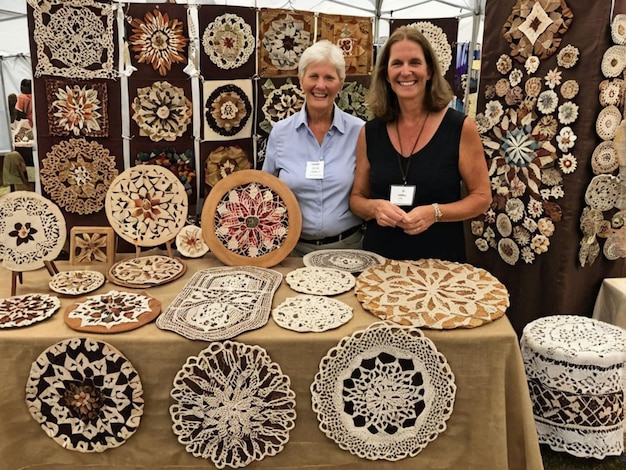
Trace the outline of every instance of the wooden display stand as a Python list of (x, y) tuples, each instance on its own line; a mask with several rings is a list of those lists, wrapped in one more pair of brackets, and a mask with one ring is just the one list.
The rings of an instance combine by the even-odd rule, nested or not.
[[(11, 282), (11, 296), (15, 296), (17, 288), (17, 282), (19, 281), (20, 284), (23, 283), (23, 271), (12, 271)], [(44, 261), (44, 265), (48, 271), (51, 277), (59, 273), (58, 269), (53, 261)]]

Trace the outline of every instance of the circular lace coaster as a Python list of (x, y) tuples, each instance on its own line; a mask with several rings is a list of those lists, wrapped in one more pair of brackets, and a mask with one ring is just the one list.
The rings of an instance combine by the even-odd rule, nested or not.
[(190, 258), (199, 258), (208, 252), (209, 248), (203, 240), (201, 228), (194, 225), (187, 225), (176, 235), (176, 247), (182, 256)]
[(197, 356), (190, 356), (174, 379), (171, 397), (177, 402), (170, 407), (174, 433), (190, 454), (211, 460), (217, 468), (241, 468), (253, 462), (278, 454), (289, 440), (289, 432), (296, 425), (295, 394), (290, 387), (290, 380), (262, 348), (229, 341), (212, 343)]
[(337, 249), (330, 249), (326, 250), (318, 250), (308, 253), (303, 256), (303, 262), (306, 267), (322, 267), (342, 270), (356, 274), (361, 272), (371, 266), (383, 263), (385, 258), (375, 253), (363, 250)]
[(416, 455), (446, 429), (446, 422), (452, 413), (456, 394), (455, 377), (445, 358), (419, 329), (392, 325), (380, 322), (342, 339), (321, 361), (311, 389), (313, 411), (317, 414), (320, 429), (343, 449), (362, 458), (373, 460), (383, 459), (393, 461)]
[(57, 297), (46, 294), (25, 294), (27, 295), (14, 296), (0, 300), (0, 328), (20, 327), (30, 325), (36, 322), (42, 321), (53, 315), (60, 307), (60, 301)]
[(592, 154), (592, 158), (591, 163), (594, 174), (606, 174), (611, 173), (619, 167), (619, 163), (615, 147), (615, 143), (611, 140), (603, 141), (597, 145)]
[(105, 283), (105, 277), (101, 272), (89, 270), (83, 271), (77, 270), (75, 271), (63, 271), (54, 275), (49, 282), (50, 289), (60, 294), (67, 295), (80, 295), (89, 293), (98, 289)]
[(164, 284), (170, 282), (183, 276), (186, 271), (186, 265), (181, 259), (160, 255), (151, 255), (122, 260), (112, 265), (107, 274), (108, 279), (112, 282), (118, 285), (133, 288), (146, 288)]
[(26, 385), (26, 404), (33, 418), (38, 422), (49, 437), (66, 449), (82, 452), (100, 452), (122, 445), (138, 428), (143, 411), (143, 391), (139, 375), (130, 362), (117, 350), (109, 344), (89, 338), (71, 338), (54, 344), (42, 353), (32, 365)]
[(605, 51), (601, 64), (601, 70), (604, 76), (608, 78), (618, 77), (622, 73), (626, 66), (626, 46), (622, 45), (613, 45)]
[(413, 262), (388, 260), (385, 264), (369, 268), (357, 277), (355, 290), (357, 298), (367, 310), (384, 320), (389, 320), (398, 324), (437, 329), (470, 328), (479, 326), (501, 317), (509, 306), (509, 295), (506, 287), (487, 271), (468, 264), (451, 262), (435, 259), (424, 259)]
[(59, 207), (51, 201), (34, 192), (28, 191), (16, 191), (5, 195), (0, 200), (0, 258), (4, 267), (14, 271), (27, 271), (34, 270), (44, 267), (44, 261), (53, 261), (61, 252), (67, 236), (65, 219)]
[(137, 246), (153, 247), (174, 240), (177, 234), (185, 224), (188, 211), (188, 198), (183, 184), (172, 171), (158, 165), (145, 164), (130, 168), (119, 175), (111, 184), (107, 192), (105, 203), (107, 219), (117, 234), (130, 243)]
[(288, 298), (272, 310), (272, 316), (274, 321), (283, 328), (300, 332), (321, 332), (336, 328), (346, 323), (352, 318), (353, 314), (352, 308), (343, 302), (323, 296), (305, 295), (300, 295)]
[(312, 267), (304, 267), (293, 270), (286, 275), (285, 279), (290, 288), (299, 293), (318, 295), (336, 295), (351, 290), (355, 285), (355, 279), (353, 275), (347, 272), (336, 269)]
[(611, 26), (611, 36), (612, 40), (615, 44), (622, 45), (626, 45), (626, 14), (618, 14), (614, 16)]
[(119, 292), (114, 290), (106, 293), (89, 297), (66, 308), (64, 318), (66, 324), (74, 330), (95, 333), (114, 333), (136, 329), (152, 321), (161, 312), (161, 302), (154, 298), (143, 293)]
[(585, 201), (592, 209), (596, 209), (602, 211), (607, 211), (617, 206), (616, 205), (621, 191), (619, 178), (612, 175), (602, 174), (593, 177), (586, 190), (585, 195)]
[(618, 127), (622, 120), (621, 112), (617, 106), (611, 105), (602, 109), (599, 114), (596, 121), (596, 131), (599, 137), (604, 140), (610, 140), (614, 138)]
[(226, 265), (248, 265), (266, 267), (271, 267), (281, 262), (293, 250), (300, 236), (302, 221), (300, 209), (296, 198), (287, 185), (276, 177), (260, 170), (240, 170), (229, 175), (217, 182), (210, 192), (203, 206), (201, 224), (204, 238), (212, 253)]

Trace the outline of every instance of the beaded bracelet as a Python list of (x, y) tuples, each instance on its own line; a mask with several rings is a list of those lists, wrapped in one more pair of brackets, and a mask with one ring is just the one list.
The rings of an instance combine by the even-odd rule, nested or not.
[(435, 218), (434, 222), (436, 223), (440, 221), (442, 217), (442, 213), (439, 207), (438, 203), (433, 203), (432, 205), (434, 209), (435, 217)]

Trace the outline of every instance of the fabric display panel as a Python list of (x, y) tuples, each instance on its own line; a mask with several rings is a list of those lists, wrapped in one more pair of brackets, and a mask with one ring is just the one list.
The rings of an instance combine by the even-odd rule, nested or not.
[(201, 181), (203, 196), (206, 197), (211, 188), (221, 180), (227, 176), (239, 170), (252, 169), (253, 153), (252, 139), (240, 139), (226, 142), (203, 142), (201, 145), (201, 172), (204, 176), (203, 180)]
[(351, 75), (365, 75), (371, 73), (373, 58), (373, 47), (372, 18), (359, 17), (343, 15), (332, 15), (320, 13), (318, 23), (318, 40), (325, 39), (338, 46), (342, 49), (346, 65), (346, 74)]
[(315, 42), (315, 14), (312, 12), (292, 10), (272, 9), (261, 9), (259, 13), (259, 42), (258, 73), (262, 77), (297, 76), (298, 61), (303, 51)]
[[(620, 266), (599, 258), (582, 270), (579, 263), (580, 227), (587, 187), (593, 175), (591, 157), (600, 140), (596, 132), (597, 117), (601, 108), (598, 98), (599, 85), (607, 78), (602, 74), (602, 62), (605, 51), (611, 46), (611, 2), (597, 2), (592, 5), (578, 0), (549, 1), (545, 0), (511, 0), (506, 2), (487, 1), (485, 15), (485, 29), (476, 121), (481, 134), (491, 181), (493, 202), (487, 212), (470, 221), (467, 239), (468, 261), (491, 272), (509, 288), (511, 295), (510, 318), (519, 335), (524, 325), (546, 313), (584, 313), (592, 310), (596, 292), (587, 286), (600, 283), (603, 277), (619, 276)], [(614, 13), (626, 12), (626, 0), (615, 1)], [(542, 292), (542, 296), (527, 296), (526, 292)]]
[(371, 83), (371, 75), (347, 75), (337, 101), (337, 105), (341, 110), (358, 117), (366, 121), (373, 119), (373, 115), (365, 103), (365, 98)]
[[(118, 109), (121, 95), (119, 80), (116, 80), (118, 48), (116, 39), (117, 25), (115, 12), (110, 3), (91, 0), (83, 1), (50, 1), (45, 8), (35, 0), (27, 2), (31, 49), (36, 52), (31, 57), (34, 72), (33, 95), (36, 101), (37, 149), (42, 195), (58, 205), (69, 225), (106, 225), (104, 210), (104, 198), (109, 185), (123, 168), (123, 154), (121, 134), (121, 116), (111, 109)], [(81, 41), (68, 41), (67, 37), (79, 37)]]
[(411, 26), (417, 28), (428, 40), (438, 57), (441, 68), (441, 72), (451, 86), (454, 86), (455, 80), (455, 69), (457, 49), (458, 20), (454, 18), (439, 18), (437, 19), (393, 19), (390, 24), (390, 34), (401, 26)]

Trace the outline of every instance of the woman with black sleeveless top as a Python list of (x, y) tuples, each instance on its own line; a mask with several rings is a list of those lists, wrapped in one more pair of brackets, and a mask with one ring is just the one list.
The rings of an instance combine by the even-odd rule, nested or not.
[(350, 202), (351, 211), (368, 221), (362, 247), (391, 259), (410, 260), (433, 258), (463, 262), (465, 258), (463, 221), (485, 212), (491, 203), (491, 190), (482, 144), (474, 120), (448, 107), (453, 95), (452, 90), (441, 74), (439, 63), (429, 41), (414, 27), (400, 27), (389, 37), (377, 61), (367, 101), (376, 118), (364, 125), (357, 143), (357, 164)]

